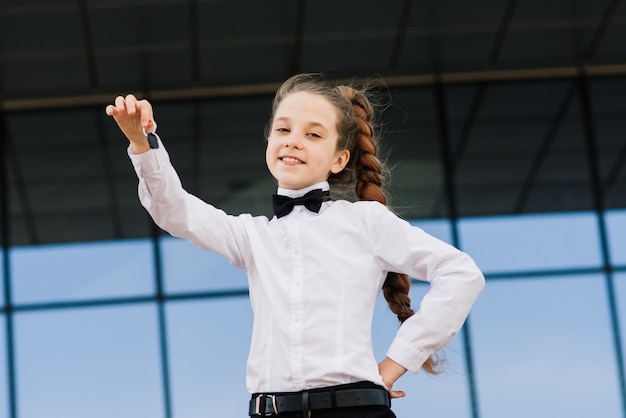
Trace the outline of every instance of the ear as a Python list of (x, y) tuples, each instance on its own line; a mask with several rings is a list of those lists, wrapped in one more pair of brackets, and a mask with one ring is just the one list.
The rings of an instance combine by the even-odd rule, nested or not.
[(350, 158), (350, 151), (346, 149), (337, 152), (335, 157), (336, 157), (334, 162), (331, 168), (331, 173), (335, 174), (340, 172), (344, 169), (348, 162)]

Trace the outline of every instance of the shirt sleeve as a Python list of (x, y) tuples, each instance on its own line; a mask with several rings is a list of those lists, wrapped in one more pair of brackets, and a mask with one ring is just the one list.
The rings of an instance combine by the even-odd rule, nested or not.
[(140, 154), (133, 154), (132, 147), (128, 147), (128, 153), (139, 180), (138, 193), (140, 201), (158, 226), (172, 235), (189, 241), (201, 248), (217, 252), (225, 257), (235, 266), (242, 268), (244, 263), (240, 246), (245, 244), (245, 233), (241, 220), (237, 217), (231, 216), (185, 191), (178, 175), (172, 165), (168, 154), (159, 137), (159, 148)]
[(368, 219), (368, 226), (376, 255), (384, 270), (407, 274), (416, 279), (430, 282), (430, 289), (422, 300), (415, 314), (404, 322), (400, 328), (387, 353), (388, 357), (410, 370), (417, 373), (428, 357), (451, 341), (461, 328), (474, 302), (485, 285), (484, 276), (471, 258), (465, 253), (401, 219), (380, 204), (372, 204)]

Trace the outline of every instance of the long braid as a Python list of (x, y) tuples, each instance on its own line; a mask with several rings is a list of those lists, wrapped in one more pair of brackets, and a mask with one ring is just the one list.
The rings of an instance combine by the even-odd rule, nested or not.
[[(358, 120), (358, 136), (355, 149), (356, 155), (354, 166), (356, 181), (355, 189), (358, 200), (377, 201), (387, 206), (387, 197), (382, 188), (383, 180), (383, 165), (378, 156), (378, 148), (374, 138), (371, 122), (372, 118), (372, 109), (366, 96), (350, 87), (338, 86), (338, 91), (351, 101), (354, 112)], [(411, 307), (411, 301), (409, 295), (411, 284), (408, 275), (393, 272), (389, 272), (383, 285), (383, 294), (392, 312), (396, 314), (401, 323), (416, 313)], [(427, 373), (438, 374), (436, 367), (441, 361), (435, 356), (430, 358), (421, 366)]]
[[(359, 129), (357, 145), (358, 160), (355, 165), (356, 181), (356, 193), (359, 200), (377, 201), (387, 206), (387, 197), (382, 188), (383, 178), (383, 165), (377, 156), (378, 150), (373, 138), (371, 125), (365, 108), (355, 95), (352, 100), (354, 111), (359, 121)], [(383, 289), (384, 295), (392, 310), (402, 323), (414, 313), (410, 305), (409, 291), (410, 287), (410, 280), (407, 275), (390, 272), (387, 277)]]

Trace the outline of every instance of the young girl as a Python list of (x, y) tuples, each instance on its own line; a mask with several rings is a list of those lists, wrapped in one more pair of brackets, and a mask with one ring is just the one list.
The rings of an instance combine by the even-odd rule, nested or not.
[[(185, 192), (160, 139), (151, 133), (157, 130), (150, 104), (131, 95), (116, 98), (106, 109), (130, 141), (129, 154), (138, 177), (140, 201), (161, 228), (196, 245), (223, 255), (235, 266), (245, 269), (249, 278), (250, 299), (255, 318), (247, 369), (247, 386), (252, 395), (248, 412), (250, 416), (275, 416), (281, 418), (394, 417), (389, 399), (406, 396), (404, 392), (393, 389), (394, 382), (408, 370), (435, 373), (437, 364), (432, 355), (450, 341), (460, 329), (485, 282), (481, 272), (466, 254), (410, 225), (388, 209), (382, 187), (382, 168), (372, 127), (373, 109), (364, 92), (347, 86), (331, 86), (316, 76), (300, 75), (288, 79), (277, 92), (267, 135), (266, 163), (279, 188), (274, 198), (275, 217), (231, 216)], [(402, 323), (384, 359), (378, 363), (374, 356), (371, 338), (372, 313), (381, 287), (390, 307)], [(408, 297), (410, 282), (407, 275), (430, 282), (430, 288), (415, 315)], [(358, 201), (334, 200), (329, 192), (346, 185), (354, 185)]]

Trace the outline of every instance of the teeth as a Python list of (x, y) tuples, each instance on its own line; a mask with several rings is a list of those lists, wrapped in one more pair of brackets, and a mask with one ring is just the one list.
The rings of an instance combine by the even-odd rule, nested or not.
[(281, 160), (285, 162), (294, 163), (302, 163), (302, 161), (298, 159), (289, 157), (282, 157)]

